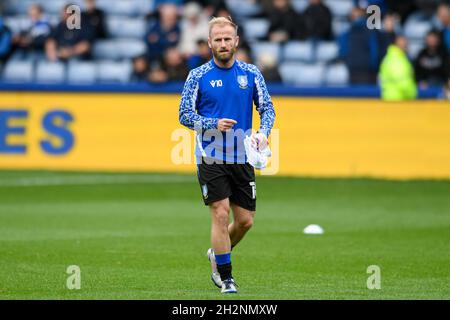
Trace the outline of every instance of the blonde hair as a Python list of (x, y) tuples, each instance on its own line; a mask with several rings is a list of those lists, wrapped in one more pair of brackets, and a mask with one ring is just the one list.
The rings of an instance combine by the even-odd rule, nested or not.
[(218, 25), (225, 26), (223, 25), (228, 25), (232, 26), (235, 30), (237, 36), (238, 28), (237, 24), (235, 24), (230, 16), (226, 17), (213, 17), (209, 22), (209, 34), (211, 34), (211, 29), (212, 31), (213, 26)]

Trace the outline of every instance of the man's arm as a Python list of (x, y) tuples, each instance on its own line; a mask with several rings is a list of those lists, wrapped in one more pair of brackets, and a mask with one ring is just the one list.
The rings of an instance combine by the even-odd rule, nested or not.
[(194, 76), (191, 70), (187, 79), (182, 93), (181, 102), (179, 108), (179, 122), (183, 125), (190, 129), (196, 130), (201, 128), (202, 130), (215, 129), (218, 127), (218, 123), (219, 119), (215, 118), (208, 118), (197, 114), (196, 110), (197, 98), (199, 90), (199, 84), (198, 79)]
[(273, 127), (275, 119), (275, 112), (271, 98), (267, 89), (265, 81), (260, 71), (255, 68), (256, 73), (255, 76), (255, 83), (256, 89), (253, 95), (253, 99), (256, 106), (256, 110), (259, 112), (261, 121), (260, 122), (260, 127), (258, 131), (259, 133), (263, 133), (267, 138), (269, 136), (270, 132)]

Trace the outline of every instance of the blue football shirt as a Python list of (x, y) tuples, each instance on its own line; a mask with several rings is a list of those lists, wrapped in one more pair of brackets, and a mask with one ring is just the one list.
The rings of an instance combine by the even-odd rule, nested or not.
[[(275, 118), (275, 111), (263, 77), (256, 66), (238, 60), (229, 68), (221, 68), (212, 60), (190, 72), (183, 89), (179, 111), (179, 122), (189, 128), (197, 131), (196, 155), (198, 160), (202, 157), (212, 158), (222, 161), (237, 163), (246, 163), (243, 141), (245, 137), (251, 134), (252, 124), (252, 112), (254, 103), (261, 118), (259, 131), (268, 136), (273, 126)], [(217, 128), (218, 120), (222, 118), (234, 119), (238, 122), (229, 133), (220, 132)]]

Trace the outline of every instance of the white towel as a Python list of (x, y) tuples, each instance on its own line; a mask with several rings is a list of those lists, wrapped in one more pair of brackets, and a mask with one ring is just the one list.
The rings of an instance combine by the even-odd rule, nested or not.
[(255, 168), (258, 169), (262, 169), (266, 167), (268, 161), (268, 157), (272, 156), (271, 155), (271, 151), (268, 145), (262, 150), (258, 150), (257, 148), (257, 144), (253, 142), (252, 141), (252, 137), (248, 136), (244, 139), (244, 144), (248, 162)]

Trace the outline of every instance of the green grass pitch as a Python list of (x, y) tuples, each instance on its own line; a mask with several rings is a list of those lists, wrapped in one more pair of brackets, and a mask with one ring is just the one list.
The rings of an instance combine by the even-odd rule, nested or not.
[[(203, 206), (195, 175), (31, 172), (19, 171), (0, 171), (0, 299), (288, 299), (450, 299), (450, 181), (417, 181), (401, 182), (365, 179), (322, 179), (257, 177), (258, 204), (254, 227), (232, 255), (235, 278), (240, 287), (238, 295), (222, 296), (210, 281), (210, 267), (205, 254), (209, 246), (210, 217), (207, 208)], [(66, 267), (77, 264), (81, 270), (81, 290), (66, 289)], [(369, 265), (378, 265), (381, 270), (381, 289), (370, 291), (367, 287)], [(320, 236), (304, 235), (302, 229), (312, 223), (321, 225), (326, 233)]]

